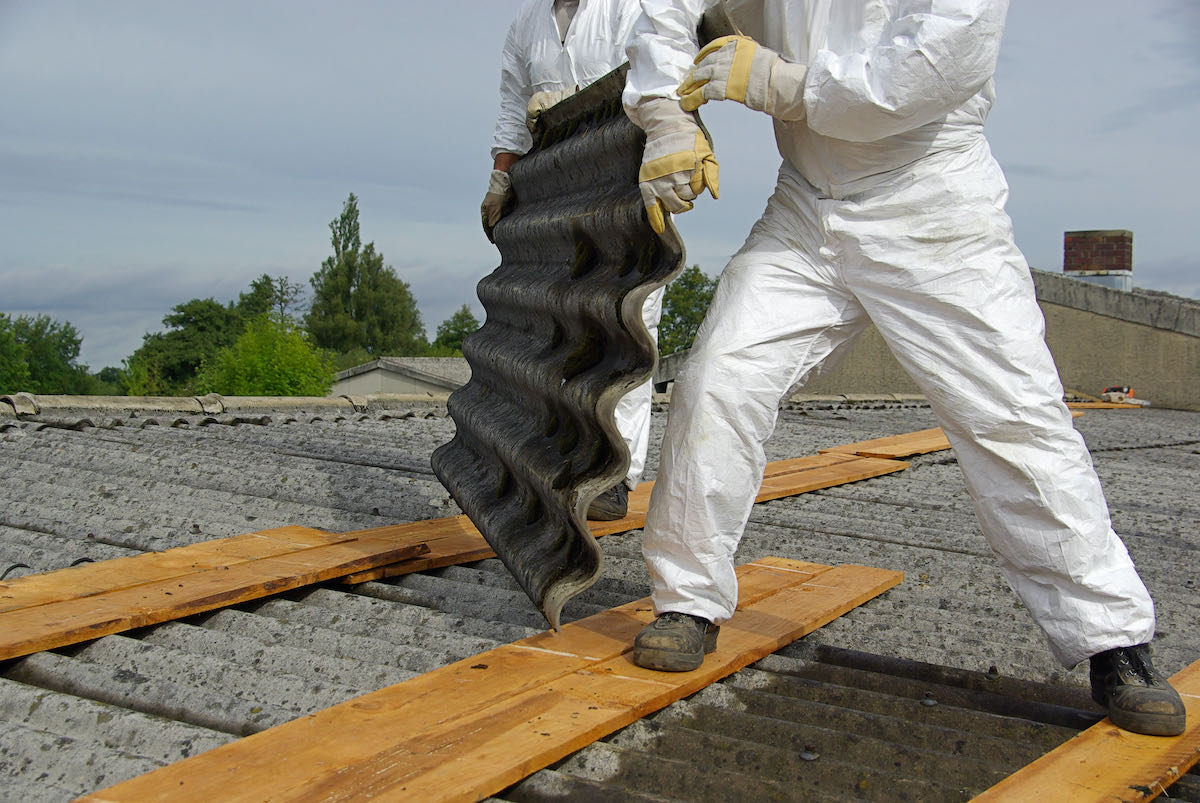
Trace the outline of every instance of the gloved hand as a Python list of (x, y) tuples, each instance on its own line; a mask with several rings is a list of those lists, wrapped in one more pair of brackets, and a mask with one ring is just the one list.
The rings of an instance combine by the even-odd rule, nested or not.
[(636, 108), (635, 121), (645, 130), (647, 139), (639, 175), (639, 187), (652, 229), (661, 234), (665, 229), (665, 212), (680, 213), (694, 208), (692, 202), (706, 187), (714, 199), (718, 197), (718, 163), (705, 135), (693, 117), (682, 110), (678, 102), (664, 98), (654, 98), (643, 102)]
[(573, 89), (542, 91), (534, 93), (527, 104), (526, 124), (532, 134), (537, 120), (542, 112), (571, 96), (575, 93)]
[(745, 36), (725, 36), (712, 41), (699, 52), (695, 59), (695, 65), (677, 89), (683, 110), (692, 111), (710, 100), (734, 100), (784, 121), (795, 121), (804, 118), (803, 94), (807, 66), (786, 61), (776, 53)]
[(505, 206), (510, 201), (512, 193), (509, 174), (505, 170), (492, 169), (487, 190), (481, 206), (481, 216), (484, 232), (490, 242), (494, 243), (493, 232), (494, 228), (505, 212)]

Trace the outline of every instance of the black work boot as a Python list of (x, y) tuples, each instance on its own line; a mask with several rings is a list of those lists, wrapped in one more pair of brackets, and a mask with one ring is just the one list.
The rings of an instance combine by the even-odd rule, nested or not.
[(1147, 644), (1107, 650), (1090, 658), (1090, 679), (1093, 699), (1100, 705), (1108, 708), (1110, 718), (1115, 725), (1126, 730), (1147, 735), (1175, 736), (1184, 732), (1186, 720), (1185, 707), (1178, 693), (1153, 669)]
[(643, 628), (636, 637), (633, 654), (634, 663), (645, 668), (663, 671), (689, 671), (697, 668), (701, 665), (704, 655), (715, 650), (719, 627), (701, 617), (675, 612), (667, 612), (657, 617), (655, 621)]
[(587, 520), (609, 521), (621, 519), (627, 515), (628, 505), (628, 489), (624, 482), (619, 483), (596, 497), (589, 506), (587, 514)]

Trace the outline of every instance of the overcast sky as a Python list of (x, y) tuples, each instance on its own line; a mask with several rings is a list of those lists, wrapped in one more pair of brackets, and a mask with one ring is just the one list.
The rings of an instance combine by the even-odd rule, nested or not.
[[(490, 168), (489, 145), (497, 102), (499, 49), (519, 0), (182, 1), (0, 0), (0, 313), (49, 315), (73, 323), (83, 336), (82, 360), (94, 369), (122, 363), (174, 305), (196, 297), (230, 301), (263, 272), (305, 283), (331, 252), (328, 226), (351, 191), (358, 196), (362, 234), (413, 289), (429, 335), (464, 302), (483, 319), (473, 286), (499, 259), (480, 231), (478, 208)], [(1018, 0), (1012, 4), (997, 77), (998, 99), (987, 128), (993, 149), (1008, 175), (1017, 241), (1034, 268), (1061, 271), (1064, 230), (1132, 229), (1136, 285), (1200, 298), (1200, 256), (1193, 235), (1200, 222), (1200, 3), (1196, 0)], [(778, 166), (768, 120), (735, 104), (709, 104), (704, 111), (721, 165), (722, 197), (678, 218), (692, 263), (715, 276), (763, 208)]]

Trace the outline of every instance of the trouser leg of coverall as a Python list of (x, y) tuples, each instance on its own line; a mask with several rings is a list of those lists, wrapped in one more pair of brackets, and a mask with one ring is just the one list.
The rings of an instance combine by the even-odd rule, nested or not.
[[(959, 460), (982, 529), (1010, 585), (1045, 632), (1055, 657), (1068, 668), (1098, 651), (1150, 641), (1154, 631), (1153, 604), (1123, 544), (1111, 528), (1106, 502), (1086, 447), (1062, 401), (1063, 390), (1044, 338), (1044, 323), (1026, 263), (1014, 245), (1002, 203), (984, 200), (963, 215), (987, 235), (969, 238), (953, 233), (954, 242), (936, 242), (935, 221), (921, 219), (922, 197), (906, 197), (907, 190), (869, 208), (844, 204), (828, 219), (842, 246), (843, 276), (900, 362), (924, 391)], [(917, 237), (883, 247), (868, 235), (880, 217), (903, 219)], [(941, 265), (934, 264), (937, 254), (954, 254)]]
[[(635, 489), (644, 470), (648, 448), (653, 387), (654, 381), (650, 380), (629, 392), (618, 401), (614, 411), (615, 423), (630, 453), (630, 466), (624, 481), (629, 489)], [(664, 288), (658, 288), (648, 295), (642, 307), (642, 319), (653, 342), (657, 342), (658, 327), (661, 316)]]
[[(652, 575), (656, 611), (675, 610), (719, 621), (731, 616), (737, 599), (732, 557), (742, 533), (764, 464), (762, 445), (771, 433), (781, 393), (855, 333), (864, 320), (860, 300), (904, 365), (925, 390), (958, 454), (985, 533), (1014, 589), (1048, 636), (1055, 656), (1067, 666), (1104, 649), (1149, 640), (1154, 630), (1153, 606), (1122, 544), (1113, 533), (1090, 459), (1061, 402), (1061, 389), (1042, 336), (1041, 319), (1024, 262), (1012, 244), (1001, 197), (982, 197), (969, 206), (955, 192), (951, 223), (939, 178), (906, 183), (913, 196), (857, 205), (813, 198), (810, 188), (784, 178), (742, 252), (731, 261), (697, 341), (700, 345), (677, 381), (659, 475), (647, 520), (644, 551)], [(912, 235), (898, 238), (877, 237), (881, 220), (903, 220)], [(991, 175), (958, 177), (986, 185)], [(962, 224), (979, 229), (964, 235)]]
[(766, 466), (763, 445), (773, 430), (780, 400), (794, 382), (832, 353), (849, 344), (867, 319), (854, 299), (832, 287), (801, 278), (814, 270), (759, 223), (748, 239), (762, 250), (740, 252), (723, 271), (712, 303), (674, 387), (657, 479), (653, 490), (643, 538), (643, 552), (653, 581), (653, 599), (656, 612), (678, 611), (720, 623), (732, 615), (738, 598), (732, 559)]

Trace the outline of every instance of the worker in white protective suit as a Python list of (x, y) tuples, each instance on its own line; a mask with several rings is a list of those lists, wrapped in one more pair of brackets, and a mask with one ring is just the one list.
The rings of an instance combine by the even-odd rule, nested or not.
[(1152, 602), (1111, 522), (1091, 459), (1066, 407), (1028, 269), (1004, 209), (1008, 188), (983, 133), (1008, 3), (1004, 0), (768, 0), (736, 3), (734, 17), (749, 36), (724, 37), (697, 52), (695, 29), (706, 0), (642, 0), (643, 11), (628, 49), (631, 65), (624, 96), (627, 112), (648, 134), (640, 179), (650, 221), (661, 228), (664, 213), (684, 211), (716, 178), (715, 158), (687, 112), (708, 101), (733, 100), (772, 116), (782, 162), (768, 207), (726, 269), (686, 364), (677, 379), (643, 542), (658, 618), (636, 637), (634, 661), (648, 668), (679, 671), (698, 667), (738, 602), (733, 559), (765, 468), (764, 444), (775, 426), (778, 406), (791, 389), (839, 356), (871, 322), (927, 397), (960, 462), (982, 528), (1010, 584), (1044, 631), (1055, 656), (1066, 667), (1090, 658), (1093, 695), (1121, 728), (1171, 736), (1184, 730), (1186, 712), (1178, 695), (1152, 668), (1147, 647), (1156, 626)]
[[(625, 45), (641, 7), (636, 0), (525, 0), (509, 30), (502, 54), (499, 112), (492, 145), (493, 168), (481, 212), (488, 239), (512, 198), (508, 171), (532, 146), (531, 129), (539, 113), (606, 75), (625, 62)], [(650, 430), (652, 382), (648, 381), (621, 397), (614, 411), (615, 423), (630, 454), (630, 466), (624, 481), (599, 495), (591, 504), (587, 518), (598, 520), (622, 519), (627, 513), (628, 491), (635, 488), (644, 470)], [(648, 296), (642, 308), (643, 323), (656, 342), (664, 292), (660, 287)]]

